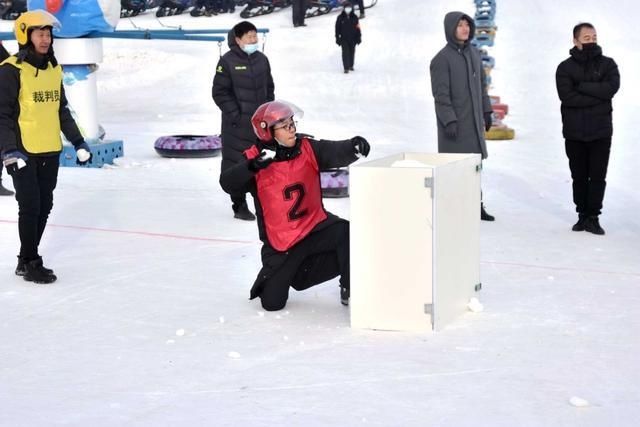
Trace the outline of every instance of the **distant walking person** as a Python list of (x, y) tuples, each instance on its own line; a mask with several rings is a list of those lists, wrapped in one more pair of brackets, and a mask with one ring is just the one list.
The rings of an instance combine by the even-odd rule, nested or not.
[(568, 156), (572, 179), (573, 198), (578, 214), (578, 222), (572, 227), (573, 231), (587, 231), (600, 236), (606, 233), (599, 223), (599, 216), (602, 209), (613, 129), (612, 122), (612, 99), (620, 87), (620, 77), (617, 65), (613, 59), (602, 55), (602, 49), (597, 43), (597, 32), (591, 23), (580, 23), (573, 28), (574, 47), (570, 50), (570, 57), (558, 65), (556, 76), (557, 91), (560, 99), (566, 155)]
[[(450, 12), (445, 15), (444, 26), (447, 43), (431, 61), (430, 68), (432, 91), (434, 98), (438, 129), (438, 151), (442, 153), (477, 153), (482, 155), (482, 159), (486, 159), (488, 155), (484, 134), (492, 125), (492, 110), (486, 87), (485, 75), (479, 51), (469, 43), (475, 33), (475, 24), (471, 17), (461, 12)], [(486, 212), (481, 198), (481, 220), (494, 221), (494, 217)]]
[[(243, 21), (234, 26), (227, 36), (230, 50), (221, 57), (218, 63), (213, 81), (212, 94), (213, 100), (222, 112), (221, 136), (222, 140), (222, 157), (221, 174), (236, 163), (246, 160), (242, 152), (255, 143), (256, 138), (251, 123), (251, 117), (259, 106), (266, 102), (274, 100), (274, 84), (268, 59), (263, 53), (258, 51), (257, 29), (251, 22)], [(235, 218), (243, 220), (255, 220), (255, 216), (248, 208), (246, 200), (246, 192), (230, 193)]]
[(361, 44), (361, 31), (358, 18), (355, 14), (352, 6), (349, 2), (345, 2), (343, 11), (337, 18), (335, 28), (335, 32), (336, 44), (342, 48), (342, 60), (345, 74), (350, 71), (354, 71), (354, 64), (356, 45)]
[(306, 26), (305, 22), (305, 17), (307, 6), (307, 0), (292, 0), (292, 18), (294, 27)]

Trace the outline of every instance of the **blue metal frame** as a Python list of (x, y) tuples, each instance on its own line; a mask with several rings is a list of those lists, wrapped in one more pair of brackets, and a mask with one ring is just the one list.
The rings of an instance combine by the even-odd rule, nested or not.
[[(94, 38), (111, 38), (134, 39), (144, 39), (149, 40), (153, 39), (162, 40), (179, 40), (202, 41), (211, 41), (222, 42), (226, 37), (215, 34), (222, 34), (226, 35), (229, 31), (228, 29), (187, 29), (177, 28), (175, 29), (142, 29), (118, 30), (111, 32), (93, 32), (83, 37)], [(15, 37), (13, 32), (0, 32), (0, 40), (13, 40)], [(268, 33), (270, 29), (258, 29), (258, 33)]]

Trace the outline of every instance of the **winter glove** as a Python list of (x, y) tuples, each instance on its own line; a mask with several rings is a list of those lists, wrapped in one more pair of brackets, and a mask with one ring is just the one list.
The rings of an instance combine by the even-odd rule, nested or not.
[(365, 138), (359, 136), (355, 136), (350, 140), (354, 148), (355, 153), (358, 158), (363, 157), (367, 157), (370, 151), (370, 145)]
[(336, 37), (336, 44), (339, 46), (341, 46), (341, 39), (340, 37)]
[(76, 154), (77, 155), (76, 162), (77, 165), (85, 165), (88, 163), (92, 163), (92, 154), (89, 146), (85, 141), (80, 144), (75, 146)]
[(3, 163), (9, 174), (12, 175), (20, 169), (25, 166), (28, 159), (26, 155), (21, 152), (17, 150), (10, 150), (2, 156)]
[(269, 166), (274, 160), (276, 154), (275, 150), (266, 149), (262, 149), (262, 150), (258, 156), (254, 158), (249, 161), (249, 169), (253, 171), (253, 172), (257, 172)]
[(492, 126), (492, 112), (486, 112), (488, 113), (484, 113), (484, 119), (485, 127), (485, 131), (489, 131)]
[(444, 130), (445, 135), (450, 139), (457, 139), (457, 121), (454, 121), (447, 124)]

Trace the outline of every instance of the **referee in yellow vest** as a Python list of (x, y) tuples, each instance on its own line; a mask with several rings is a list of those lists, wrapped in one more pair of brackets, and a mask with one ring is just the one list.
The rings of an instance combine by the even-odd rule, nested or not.
[(18, 53), (4, 60), (0, 66), (0, 143), (3, 163), (12, 178), (19, 208), (18, 226), (21, 245), (15, 274), (35, 283), (53, 283), (57, 278), (52, 270), (44, 267), (38, 248), (53, 204), (53, 192), (56, 186), (59, 166), (59, 155), (62, 150), (61, 131), (75, 147), (80, 165), (91, 161), (90, 148), (86, 143), (68, 108), (62, 81), (62, 70), (53, 53), (53, 27), (60, 28), (60, 23), (54, 16), (43, 10), (33, 10), (22, 14), (15, 22), (15, 36), (19, 46)]

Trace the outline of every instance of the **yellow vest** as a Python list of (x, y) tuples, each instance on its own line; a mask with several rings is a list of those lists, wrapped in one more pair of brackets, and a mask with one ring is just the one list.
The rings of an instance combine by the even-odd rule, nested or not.
[(23, 148), (30, 154), (36, 154), (54, 152), (61, 152), (62, 146), (59, 112), (61, 97), (62, 70), (60, 64), (54, 67), (49, 63), (46, 70), (38, 69), (25, 62), (17, 63), (17, 58), (13, 56), (3, 61), (14, 66), (20, 70), (20, 89), (18, 98), (20, 109), (18, 121)]

